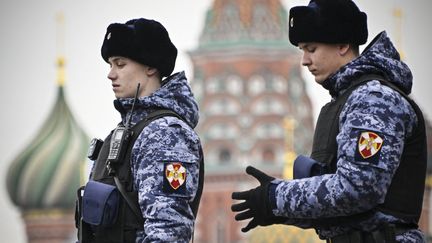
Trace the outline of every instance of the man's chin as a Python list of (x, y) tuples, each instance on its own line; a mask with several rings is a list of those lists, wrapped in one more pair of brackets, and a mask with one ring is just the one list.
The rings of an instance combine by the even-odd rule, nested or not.
[(315, 82), (319, 84), (321, 84), (325, 79), (325, 78), (319, 75), (316, 75), (315, 78)]
[(315, 78), (315, 82), (319, 84), (320, 84), (324, 81), (321, 79), (320, 79)]

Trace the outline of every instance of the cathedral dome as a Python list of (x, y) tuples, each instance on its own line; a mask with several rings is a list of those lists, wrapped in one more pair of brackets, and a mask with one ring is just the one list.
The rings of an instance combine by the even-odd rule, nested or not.
[(22, 210), (43, 209), (70, 209), (74, 207), (75, 203), (76, 191), (80, 184), (80, 173), (85, 161), (89, 140), (86, 134), (80, 127), (74, 118), (65, 100), (64, 89), (63, 85), (64, 81), (64, 61), (59, 59), (58, 79), (59, 85), (55, 104), (46, 120), (33, 139), (25, 149), (23, 149), (10, 165), (7, 175), (7, 189), (12, 202)]

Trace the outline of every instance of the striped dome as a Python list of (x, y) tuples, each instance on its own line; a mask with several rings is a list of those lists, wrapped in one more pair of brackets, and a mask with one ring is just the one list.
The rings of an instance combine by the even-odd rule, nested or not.
[[(11, 164), (7, 176), (7, 187), (9, 195), (14, 204), (24, 210), (31, 209), (43, 209), (50, 208), (69, 209), (73, 208), (75, 204), (76, 190), (80, 185), (80, 172), (85, 162), (89, 140), (87, 136), (76, 122), (65, 100), (63, 88), (63, 82), (64, 78), (60, 74), (59, 81), (59, 85), (56, 103), (48, 117), (36, 136)], [(59, 62), (60, 69), (58, 73), (63, 73), (62, 68), (64, 64)]]

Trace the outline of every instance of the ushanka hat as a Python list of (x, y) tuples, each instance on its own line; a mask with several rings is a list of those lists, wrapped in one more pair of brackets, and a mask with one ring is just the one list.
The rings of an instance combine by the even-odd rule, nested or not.
[(297, 6), (290, 9), (289, 18), (289, 40), (293, 45), (297, 46), (299, 42), (309, 42), (352, 44), (361, 45), (366, 43), (368, 35), (367, 24), (367, 15), (359, 10), (355, 3), (351, 0), (311, 0), (307, 6)]
[(154, 20), (141, 18), (127, 21), (125, 24), (119, 23), (110, 24), (107, 29), (101, 50), (102, 57), (107, 63), (109, 58), (109, 57), (116, 56), (126, 57), (148, 66), (158, 69), (162, 77), (170, 76), (174, 68), (177, 55), (177, 49), (171, 41), (168, 33), (162, 24)]

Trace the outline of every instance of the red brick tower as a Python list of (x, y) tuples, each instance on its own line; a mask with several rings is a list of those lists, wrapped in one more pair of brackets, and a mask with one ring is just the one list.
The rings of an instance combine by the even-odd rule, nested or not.
[(300, 74), (300, 54), (289, 44), (287, 30), (287, 12), (278, 0), (215, 0), (212, 8), (208, 10), (205, 25), (201, 35), (198, 48), (190, 53), (193, 65), (194, 77), (191, 83), (200, 105), (201, 120), (198, 128), (204, 147), (206, 170), (205, 186), (196, 228), (195, 242), (238, 242), (244, 240), (244, 234), (240, 234), (240, 225), (234, 221), (234, 216), (230, 210), (232, 192), (250, 186), (251, 181), (244, 171), (246, 165), (253, 165), (271, 174), (281, 177), (284, 166), (285, 156), (287, 151), (285, 121), (289, 120), (294, 121), (294, 126), (290, 148), (296, 154), (309, 154), (313, 132), (313, 117), (311, 103), (305, 88), (305, 83)]

